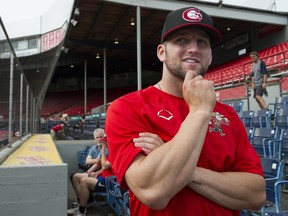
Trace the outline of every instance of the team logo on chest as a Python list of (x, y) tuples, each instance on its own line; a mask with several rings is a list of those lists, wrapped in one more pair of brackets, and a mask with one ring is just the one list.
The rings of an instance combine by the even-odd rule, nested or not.
[(160, 109), (162, 110), (158, 111), (157, 115), (161, 118), (166, 119), (164, 120), (169, 120), (173, 118), (173, 114), (169, 111), (165, 109)]
[(212, 112), (211, 117), (209, 124), (209, 132), (213, 132), (212, 131), (220, 133), (221, 136), (224, 136), (225, 134), (222, 129), (222, 126), (229, 126), (230, 122), (228, 119), (219, 113), (217, 112)]

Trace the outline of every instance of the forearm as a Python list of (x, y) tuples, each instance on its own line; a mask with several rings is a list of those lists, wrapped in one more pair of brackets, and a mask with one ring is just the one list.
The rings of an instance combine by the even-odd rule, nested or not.
[(109, 161), (107, 161), (105, 153), (105, 151), (102, 151), (101, 161), (101, 165), (102, 169), (103, 170), (107, 169), (111, 167), (111, 165)]
[(86, 164), (90, 165), (97, 164), (101, 161), (100, 160), (99, 158), (95, 159), (91, 158), (87, 158), (86, 160)]
[(255, 87), (254, 78), (255, 77), (252, 77), (251, 82), (252, 88), (254, 88)]
[(263, 177), (259, 175), (250, 173), (240, 172), (217, 172), (202, 168), (197, 167), (194, 172), (191, 180), (189, 184), (188, 184), (193, 190), (212, 201), (222, 206), (230, 209), (239, 210), (244, 209), (259, 210), (262, 206), (265, 200), (266, 200), (265, 181)]
[(137, 157), (128, 169), (125, 175), (126, 180), (130, 188), (141, 201), (152, 208), (161, 208), (165, 207), (170, 199), (178, 192), (187, 185), (198, 161), (207, 130), (208, 125), (210, 118), (210, 113), (194, 111), (195, 112), (190, 112), (182, 124), (178, 132), (171, 141), (170, 141), (156, 149), (145, 157), (143, 155)]
[(94, 164), (86, 171), (89, 173), (99, 169), (100, 168), (102, 167), (98, 164)]
[(87, 176), (92, 177), (97, 177), (103, 173), (103, 169), (102, 169), (98, 170), (99, 171), (89, 173), (89, 175)]
[(263, 83), (265, 83), (266, 85), (267, 81), (267, 76), (266, 73), (263, 77)]

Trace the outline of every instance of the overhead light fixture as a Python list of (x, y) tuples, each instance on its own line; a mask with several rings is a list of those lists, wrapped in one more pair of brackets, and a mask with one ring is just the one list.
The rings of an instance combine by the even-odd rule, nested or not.
[(229, 31), (231, 30), (230, 27), (227, 27), (226, 30)]
[(74, 65), (70, 65), (71, 68), (74, 68)]
[(36, 73), (39, 73), (40, 72), (38, 68), (36, 71)]
[(61, 49), (65, 54), (68, 53), (69, 49), (63, 46)]
[(133, 16), (130, 20), (130, 25), (134, 26), (135, 24), (135, 18)]
[(79, 16), (80, 14), (80, 12), (79, 8), (75, 8), (74, 13), (74, 15)]
[(114, 43), (115, 44), (119, 44), (119, 41), (117, 37), (116, 36)]
[(99, 59), (100, 58), (100, 54), (98, 52), (96, 55), (96, 59)]
[(73, 19), (71, 19), (70, 22), (73, 26), (76, 26), (77, 24), (79, 22)]

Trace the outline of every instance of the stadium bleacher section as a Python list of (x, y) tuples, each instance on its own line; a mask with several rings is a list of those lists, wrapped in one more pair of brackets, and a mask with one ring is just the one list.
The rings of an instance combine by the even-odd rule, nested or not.
[[(64, 113), (70, 116), (82, 115), (84, 112), (84, 102), (83, 97), (84, 93), (81, 91), (75, 91), (71, 92), (61, 92), (49, 93), (44, 100), (41, 112), (41, 116), (44, 118), (50, 117), (56, 114), (62, 114)], [(103, 97), (103, 91), (95, 90), (89, 90), (87, 93), (87, 110), (91, 110), (93, 108), (103, 105), (104, 100)], [(132, 91), (136, 90), (136, 87), (122, 87), (124, 88), (108, 89), (107, 92), (107, 100), (112, 101), (121, 96)]]
[[(237, 83), (245, 82), (251, 73), (252, 65), (251, 59), (250, 59), (249, 55), (245, 55), (245, 56), (213, 68), (211, 68), (205, 76), (205, 78), (214, 81), (216, 87), (230, 84)], [(286, 42), (281, 44), (270, 47), (266, 49), (260, 50), (258, 51), (260, 58), (264, 60), (266, 64), (268, 70), (273, 74), (279, 73), (288, 67), (288, 42)]]

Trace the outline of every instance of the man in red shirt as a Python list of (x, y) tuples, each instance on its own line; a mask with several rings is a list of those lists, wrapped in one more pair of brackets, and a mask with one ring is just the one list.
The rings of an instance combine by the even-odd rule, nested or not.
[[(230, 106), (217, 102), (213, 82), (202, 79), (212, 60), (211, 44), (216, 44), (221, 40), (221, 35), (218, 30), (214, 28), (212, 19), (205, 12), (193, 7), (176, 10), (168, 14), (163, 29), (161, 43), (157, 48), (157, 56), (163, 64), (162, 79), (156, 84), (145, 89), (134, 92), (119, 98), (110, 105), (107, 112), (105, 129), (107, 134), (112, 166), (121, 186), (130, 189), (130, 211), (132, 216), (173, 216), (177, 215), (186, 216), (231, 216), (239, 215), (241, 209), (259, 210), (266, 199), (265, 188), (265, 183), (259, 157), (249, 142), (245, 129), (236, 112)], [(143, 132), (149, 132), (159, 136), (164, 143), (150, 152), (151, 145), (148, 140), (140, 145), (134, 139), (141, 137)]]
[(55, 140), (55, 137), (57, 133), (62, 135), (64, 132), (64, 128), (65, 124), (63, 123), (56, 125), (51, 129), (50, 134), (53, 140), (54, 138)]

